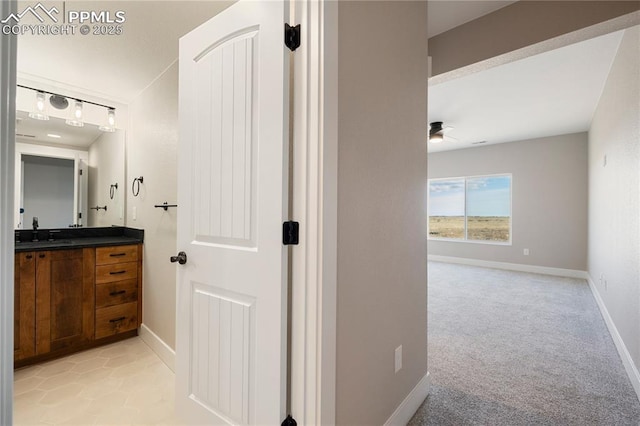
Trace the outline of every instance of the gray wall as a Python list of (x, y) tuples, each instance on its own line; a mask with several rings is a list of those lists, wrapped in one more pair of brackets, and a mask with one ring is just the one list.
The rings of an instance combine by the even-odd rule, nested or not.
[[(586, 270), (587, 240), (587, 133), (578, 133), (503, 144), (429, 154), (429, 178), (435, 178), (507, 173), (512, 173), (512, 245), (499, 245), (429, 240), (428, 247), (429, 255), (438, 255), (578, 270)], [(530, 249), (530, 256), (523, 255), (523, 248)]]
[[(427, 67), (426, 2), (341, 2), (339, 3), (338, 142), (337, 355), (336, 422), (343, 425), (382, 425), (427, 372), (427, 341), (426, 210), (426, 119)], [(394, 349), (403, 345), (403, 369), (394, 374)]]
[(29, 229), (32, 225), (33, 216), (39, 217), (39, 227), (44, 228), (52, 228), (67, 227), (74, 222), (73, 216), (74, 206), (74, 160), (69, 160), (23, 155), (24, 169), (23, 193), (24, 221), (24, 228)]
[[(637, 368), (640, 368), (640, 152), (640, 27), (634, 27), (625, 33), (594, 116), (589, 134), (589, 237), (588, 270), (605, 305)], [(602, 273), (605, 280), (599, 281)], [(607, 164), (603, 165), (606, 154)]]
[(634, 1), (587, 0), (579, 1), (572, 0), (566, 1), (533, 1), (527, 0), (518, 2), (436, 36), (429, 39), (429, 52), (433, 59), (433, 75), (437, 75), (522, 48), (639, 10), (640, 2)]

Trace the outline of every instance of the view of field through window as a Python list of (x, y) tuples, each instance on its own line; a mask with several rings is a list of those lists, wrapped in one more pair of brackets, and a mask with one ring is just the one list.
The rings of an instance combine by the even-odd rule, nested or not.
[(429, 237), (445, 239), (506, 242), (510, 242), (511, 216), (511, 175), (506, 175), (443, 179), (434, 179), (429, 181)]

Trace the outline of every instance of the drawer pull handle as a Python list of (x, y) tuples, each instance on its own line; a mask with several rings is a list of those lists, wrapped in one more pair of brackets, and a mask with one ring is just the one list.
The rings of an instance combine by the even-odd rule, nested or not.
[(126, 253), (112, 253), (108, 256), (113, 257), (117, 257), (126, 256)]
[(125, 294), (126, 292), (126, 290), (121, 290), (119, 291), (114, 291), (110, 293), (110, 296), (114, 296), (122, 294)]
[(30, 255), (26, 255), (26, 259), (32, 259), (33, 257), (33, 256), (29, 254)]
[(122, 270), (120, 271), (116, 271), (110, 272), (110, 275), (118, 275), (126, 273), (126, 270)]
[(44, 254), (39, 254), (39, 258), (44, 258), (47, 256)]
[(114, 319), (109, 320), (109, 322), (114, 323), (119, 322), (126, 319), (126, 317), (122, 316), (124, 317), (121, 317)]

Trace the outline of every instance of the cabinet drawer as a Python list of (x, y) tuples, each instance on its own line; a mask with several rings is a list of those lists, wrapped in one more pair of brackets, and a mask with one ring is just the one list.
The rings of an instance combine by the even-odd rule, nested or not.
[(137, 262), (138, 258), (138, 245), (125, 245), (127, 246), (101, 247), (96, 249), (96, 265), (103, 265), (127, 262)]
[(118, 281), (118, 282), (96, 285), (96, 308), (101, 308), (119, 304), (133, 302), (137, 301), (138, 295), (137, 280), (132, 280)]
[(98, 339), (120, 333), (136, 329), (137, 327), (137, 303), (133, 302), (99, 309), (96, 310), (96, 321), (95, 338)]
[(137, 279), (137, 262), (130, 262), (126, 263), (121, 263), (109, 265), (104, 265), (96, 266), (96, 284), (100, 284), (126, 280)]

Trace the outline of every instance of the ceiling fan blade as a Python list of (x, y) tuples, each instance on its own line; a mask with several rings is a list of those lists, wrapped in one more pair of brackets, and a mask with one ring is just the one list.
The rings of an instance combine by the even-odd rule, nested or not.
[(450, 126), (447, 126), (442, 129), (442, 132), (446, 134), (448, 132), (454, 129), (454, 128)]

